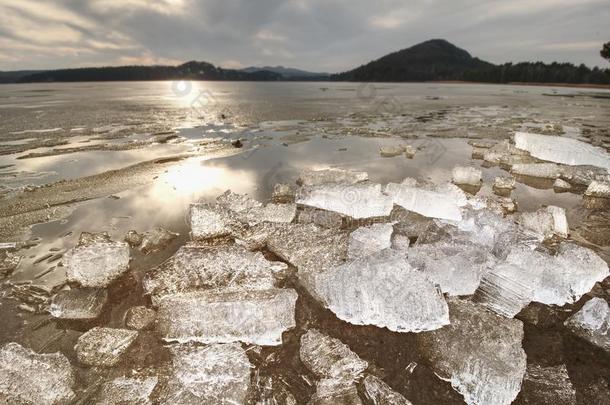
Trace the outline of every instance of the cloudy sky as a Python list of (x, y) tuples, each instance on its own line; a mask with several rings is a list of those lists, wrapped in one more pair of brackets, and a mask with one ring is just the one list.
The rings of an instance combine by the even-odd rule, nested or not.
[(610, 41), (610, 0), (0, 0), (0, 70), (30, 69), (131, 64), (175, 64), (194, 59), (206, 61), (226, 67), (281, 65), (331, 72), (346, 70), (388, 53), (433, 38), (444, 38), (481, 58), (495, 63), (526, 60), (563, 61), (602, 66), (609, 66), (598, 54), (603, 42)]

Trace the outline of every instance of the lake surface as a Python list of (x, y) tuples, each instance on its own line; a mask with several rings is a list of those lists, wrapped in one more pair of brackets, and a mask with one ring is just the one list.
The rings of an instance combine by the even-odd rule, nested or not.
[[(0, 344), (14, 339), (42, 350), (64, 350), (71, 359), (74, 355), (69, 347), (82, 331), (50, 322), (46, 313), (30, 313), (33, 303), (19, 308), (20, 302), (13, 299), (12, 286), (40, 289), (49, 295), (66, 285), (60, 255), (77, 244), (80, 232), (108, 232), (114, 240), (122, 240), (129, 229), (144, 232), (158, 225), (181, 235), (162, 252), (134, 257), (133, 267), (143, 272), (163, 261), (188, 240), (189, 226), (185, 219), (191, 202), (210, 202), (228, 189), (266, 202), (276, 183), (293, 183), (302, 170), (333, 167), (366, 171), (374, 183), (400, 182), (407, 177), (437, 183), (451, 181), (451, 168), (460, 165), (475, 166), (483, 171), (482, 197), (494, 194), (491, 187), (496, 176), (507, 176), (507, 170), (473, 159), (471, 140), (501, 142), (520, 130), (577, 138), (608, 150), (610, 146), (610, 91), (526, 86), (429, 83), (406, 84), (202, 82), (117, 82), (99, 83), (0, 85), (0, 234), (0, 242), (30, 242), (17, 253), (23, 257), (17, 269), (7, 276), (0, 318), (6, 325), (0, 333)], [(577, 230), (586, 216), (581, 193), (555, 193), (552, 187), (520, 181), (512, 194), (520, 211), (532, 211), (549, 204), (565, 208), (571, 229)], [(117, 287), (123, 300), (114, 300), (104, 319), (111, 325), (120, 326), (124, 312), (131, 304), (146, 303), (139, 286), (130, 294)], [(412, 144), (419, 151), (411, 160), (401, 156), (386, 158), (379, 154), (380, 147)], [(607, 246), (592, 244), (607, 259)], [(230, 144), (238, 139), (244, 145), (238, 148)]]

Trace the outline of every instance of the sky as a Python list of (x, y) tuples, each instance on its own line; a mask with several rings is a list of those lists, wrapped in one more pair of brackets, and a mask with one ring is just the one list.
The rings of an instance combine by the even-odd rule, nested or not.
[(392, 52), (432, 38), (443, 38), (468, 51), (474, 56), (494, 63), (530, 61), (585, 63), (590, 66), (610, 67), (598, 54), (603, 43), (610, 41), (610, 0), (0, 0), (0, 70), (39, 69), (136, 64), (178, 64), (191, 60), (205, 61), (227, 68), (273, 65), (282, 65), (314, 71), (335, 72), (348, 70)]

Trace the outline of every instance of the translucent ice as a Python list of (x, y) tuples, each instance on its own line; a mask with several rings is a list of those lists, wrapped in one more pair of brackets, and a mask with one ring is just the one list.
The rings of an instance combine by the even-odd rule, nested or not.
[(417, 332), (437, 329), (448, 323), (448, 314), (447, 305), (439, 289), (420, 272), (412, 269), (404, 256), (390, 251), (386, 251), (343, 264), (315, 276), (313, 288), (317, 296), (321, 298), (325, 306), (343, 320), (358, 325), (375, 325), (399, 332)]
[(204, 204), (198, 203), (196, 204), (191, 204), (189, 214), (189, 220), (191, 228), (191, 237), (195, 240), (202, 240), (230, 235), (239, 225), (236, 217), (236, 213), (222, 206), (218, 205)]
[(385, 187), (384, 192), (391, 197), (394, 203), (406, 209), (428, 217), (460, 221), (462, 218), (460, 211), (459, 206), (455, 198), (451, 193), (426, 190), (422, 188), (412, 187), (400, 184), (390, 183)]
[(523, 404), (550, 405), (576, 405), (576, 392), (570, 379), (565, 365), (549, 367), (542, 367), (538, 365), (528, 364), (520, 396)]
[(221, 343), (242, 342), (252, 344), (274, 346), (282, 343), (282, 333), (295, 326), (295, 304), (297, 297), (296, 291), (289, 289), (271, 289), (269, 290), (236, 292), (204, 291), (177, 294), (165, 296), (160, 300), (157, 318), (157, 329), (165, 341), (212, 343)]
[(240, 246), (213, 246), (188, 245), (182, 247), (171, 257), (165, 262), (146, 275), (144, 282), (144, 290), (153, 297), (153, 303), (161, 297), (168, 294), (205, 289), (222, 288), (226, 291), (231, 290), (257, 290), (273, 288), (275, 276), (285, 271), (287, 267), (286, 263), (269, 261), (259, 252), (251, 252)]
[(473, 301), (481, 303), (491, 310), (508, 318), (512, 318), (531, 302), (541, 278), (541, 269), (536, 267), (532, 267), (527, 270), (513, 264), (507, 263), (501, 263), (496, 266), (490, 271), (484, 274), (480, 285), (473, 297)]
[(34, 404), (49, 405), (70, 403), (74, 398), (73, 386), (75, 382), (75, 376), (69, 361), (62, 353), (44, 354), (39, 354), (16, 343), (9, 343), (0, 347), (0, 402), (8, 404)]
[(590, 300), (576, 313), (566, 320), (565, 325), (569, 330), (577, 336), (610, 353), (610, 308), (605, 300), (600, 298), (595, 297)]
[(96, 403), (98, 405), (134, 404), (135, 405), (148, 405), (153, 403), (150, 396), (159, 381), (157, 377), (140, 378), (134, 377), (119, 377), (111, 381), (106, 382), (101, 386)]
[(477, 186), (481, 185), (482, 179), (482, 174), (481, 170), (473, 167), (458, 166), (453, 168), (452, 173), (452, 179), (455, 184), (461, 184)]
[(511, 190), (515, 188), (515, 183), (516, 181), (514, 177), (496, 177), (493, 185), (494, 189), (507, 190)]
[(366, 397), (370, 400), (373, 405), (413, 405), (406, 398), (394, 390), (382, 380), (372, 375), (368, 375), (363, 381), (364, 391)]
[(596, 197), (601, 198), (610, 198), (610, 182), (592, 181), (588, 187), (585, 193), (586, 196)]
[(517, 164), (513, 165), (511, 169), (511, 173), (518, 175), (551, 179), (555, 179), (559, 177), (561, 173), (561, 169), (559, 165), (552, 163), (524, 163), (522, 164)]
[(554, 234), (567, 239), (569, 231), (565, 209), (554, 206), (549, 206), (540, 209), (535, 212), (525, 212), (520, 214), (518, 218), (520, 224), (529, 229), (536, 232), (546, 238), (551, 238)]
[(393, 206), (392, 199), (381, 193), (381, 186), (378, 184), (358, 184), (350, 185), (339, 184), (335, 185), (326, 185), (301, 189), (296, 200), (298, 204), (335, 212), (357, 219), (388, 216), (391, 211)]
[(108, 240), (96, 240), (90, 243), (82, 243), (67, 252), (63, 257), (63, 264), (66, 269), (68, 281), (77, 283), (84, 287), (105, 287), (128, 270), (130, 257), (129, 245), (124, 242), (116, 242)]
[(385, 249), (389, 249), (392, 245), (392, 241), (393, 225), (389, 223), (383, 224), (376, 224), (366, 227), (362, 227), (357, 229), (351, 233), (349, 238), (348, 255), (349, 259), (354, 258), (367, 256)]
[(166, 246), (178, 236), (178, 234), (159, 227), (156, 227), (151, 230), (146, 232), (142, 235), (142, 241), (140, 247), (141, 251), (146, 254), (164, 249)]
[(234, 193), (230, 190), (228, 190), (220, 196), (218, 196), (216, 200), (218, 204), (232, 211), (236, 212), (240, 212), (245, 211), (249, 209), (262, 207), (262, 204), (246, 195)]
[(603, 168), (610, 171), (610, 156), (604, 149), (597, 147), (591, 145), (575, 139), (561, 136), (551, 136), (520, 132), (516, 132), (514, 138), (516, 148), (528, 151), (531, 155), (537, 158), (548, 161), (570, 165), (591, 165)]
[(264, 222), (289, 223), (293, 221), (296, 216), (297, 208), (296, 204), (278, 204), (270, 203), (262, 207), (251, 208), (241, 212), (239, 217), (243, 221), (247, 223), (251, 226)]
[(90, 320), (95, 319), (100, 315), (108, 297), (107, 291), (103, 289), (81, 288), (83, 289), (75, 289), (60, 291), (53, 298), (49, 307), (49, 312), (53, 317), (57, 318), (75, 320)]
[(92, 366), (112, 367), (118, 363), (138, 336), (138, 332), (125, 329), (117, 329), (102, 327), (96, 327), (80, 336), (75, 347), (76, 354), (80, 362), (87, 365)]
[(307, 405), (362, 405), (362, 402), (358, 394), (357, 384), (340, 381), (339, 382), (333, 379), (321, 379), (316, 386), (316, 391), (311, 398)]
[(520, 390), (526, 367), (526, 355), (522, 347), (523, 325), (519, 320), (504, 318), (490, 312), (480, 305), (454, 298), (449, 300), (451, 324), (435, 331), (422, 333), (417, 336), (424, 356), (430, 363), (436, 374), (450, 382), (455, 390), (464, 396), (466, 404), (508, 405), (515, 399)]
[(170, 349), (172, 354), (172, 368), (169, 386), (165, 388), (160, 402), (165, 405), (182, 404), (224, 405), (245, 404), (250, 384), (251, 365), (244, 349), (237, 343), (231, 344), (217, 344), (204, 347), (200, 347), (183, 345), (175, 346)]
[(442, 240), (428, 244), (417, 244), (408, 250), (408, 261), (415, 268), (423, 272), (430, 280), (439, 285), (442, 291), (451, 295), (472, 295), (479, 285), (482, 276), (494, 266), (496, 259), (486, 248), (468, 241), (450, 240)]
[(356, 184), (368, 180), (368, 174), (364, 172), (355, 171), (336, 168), (328, 168), (330, 169), (314, 170), (306, 170), (302, 172), (297, 180), (297, 183), (303, 186), (312, 186), (333, 183)]

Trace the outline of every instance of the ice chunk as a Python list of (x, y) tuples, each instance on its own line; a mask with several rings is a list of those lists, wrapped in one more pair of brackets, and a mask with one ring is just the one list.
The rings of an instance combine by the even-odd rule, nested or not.
[(347, 185), (339, 184), (341, 185), (326, 185), (301, 189), (296, 200), (297, 203), (303, 205), (335, 212), (357, 219), (389, 216), (393, 206), (392, 199), (381, 193), (381, 186), (378, 184), (369, 184)]
[(214, 247), (195, 245), (188, 245), (180, 248), (173, 256), (156, 268), (145, 277), (144, 286), (146, 293), (152, 295), (154, 304), (162, 296), (179, 292), (186, 292), (201, 289), (207, 289), (222, 288), (226, 291), (253, 290), (260, 290), (273, 288), (276, 276), (285, 271), (288, 267), (285, 263), (268, 261), (261, 252), (251, 252), (240, 246), (235, 245)]
[(536, 267), (532, 267), (527, 270), (513, 264), (507, 263), (501, 263), (493, 268), (490, 272), (484, 274), (481, 283), (474, 296), (473, 301), (480, 303), (497, 313), (511, 319), (532, 301), (536, 289), (541, 279), (541, 269)]
[(594, 297), (590, 300), (576, 313), (566, 320), (565, 325), (569, 330), (577, 336), (610, 353), (610, 308), (605, 300), (601, 298)]
[(238, 213), (254, 208), (258, 208), (262, 207), (262, 203), (253, 199), (246, 195), (234, 193), (230, 190), (228, 190), (220, 196), (218, 196), (216, 200), (218, 204), (230, 210)]
[(343, 223), (343, 216), (339, 213), (308, 207), (303, 207), (303, 209), (299, 211), (297, 222), (304, 224), (308, 224), (312, 223), (326, 228), (334, 228), (338, 229), (342, 227)]
[(62, 353), (44, 354), (39, 354), (16, 343), (9, 343), (0, 347), (0, 402), (8, 404), (34, 404), (49, 405), (69, 403), (75, 398), (72, 388), (75, 382), (74, 372), (67, 358)]
[(602, 259), (589, 249), (569, 243), (563, 243), (559, 247), (557, 256), (551, 256), (526, 249), (513, 249), (507, 257), (506, 261), (521, 267), (530, 272), (533, 267), (542, 269), (541, 281), (535, 292), (533, 301), (549, 305), (558, 305), (562, 306), (568, 303), (574, 303), (593, 288), (596, 282), (601, 281), (610, 275), (607, 264)]
[(135, 405), (148, 405), (153, 403), (149, 397), (158, 383), (158, 377), (139, 378), (135, 377), (119, 377), (107, 382), (101, 386), (96, 403), (98, 405), (134, 404)]
[(413, 404), (380, 379), (372, 375), (368, 375), (363, 381), (364, 393), (373, 405), (411, 405)]
[(483, 159), (489, 163), (509, 166), (520, 163), (527, 163), (533, 161), (527, 152), (518, 149), (513, 145), (508, 142), (508, 139), (492, 146), (487, 150), (483, 152)]
[(358, 325), (375, 325), (399, 332), (417, 332), (436, 329), (448, 324), (448, 312), (446, 303), (441, 292), (422, 273), (412, 269), (404, 256), (394, 252), (387, 251), (346, 263), (324, 272), (315, 275), (313, 288), (316, 296), (320, 297), (325, 305), (342, 320)]
[(576, 392), (570, 379), (565, 365), (550, 367), (542, 367), (538, 365), (528, 364), (520, 396), (522, 403), (530, 405), (576, 405)]
[(213, 343), (227, 343), (240, 341), (246, 343), (273, 346), (281, 344), (283, 332), (295, 326), (295, 304), (297, 297), (296, 291), (289, 289), (270, 289), (270, 290), (235, 292), (205, 291), (167, 295), (160, 300), (157, 318), (157, 329), (166, 341)]
[(452, 173), (452, 179), (455, 184), (462, 184), (475, 186), (479, 186), (482, 182), (482, 174), (481, 170), (473, 167), (458, 166), (453, 168)]
[(308, 403), (308, 405), (362, 405), (355, 383), (349, 383), (332, 379), (322, 379), (317, 384), (316, 391)]
[(299, 353), (301, 361), (309, 370), (319, 378), (324, 379), (329, 379), (353, 382), (360, 378), (364, 370), (368, 367), (368, 363), (363, 360), (346, 345), (339, 340), (328, 336), (315, 329), (311, 329), (301, 336)]
[(142, 235), (142, 241), (140, 247), (141, 251), (146, 254), (164, 249), (167, 245), (175, 239), (179, 234), (171, 232), (165, 229), (158, 227), (156, 227), (151, 230), (146, 232)]
[(564, 238), (568, 237), (569, 230), (565, 210), (564, 208), (553, 206), (547, 206), (549, 207), (542, 208), (535, 212), (531, 212), (521, 213), (519, 216), (519, 221), (523, 226), (536, 232), (544, 236), (545, 239), (557, 235)]
[(428, 244), (418, 244), (410, 248), (408, 252), (408, 260), (411, 265), (424, 273), (430, 280), (439, 285), (442, 291), (451, 295), (472, 295), (479, 285), (482, 276), (494, 266), (495, 258), (485, 248), (467, 241), (451, 240), (442, 240), (437, 242)]
[(542, 178), (555, 179), (559, 177), (561, 173), (561, 169), (559, 165), (552, 163), (524, 163), (522, 164), (517, 164), (513, 165), (511, 169), (511, 173), (518, 175)]
[(195, 204), (191, 204), (189, 214), (189, 220), (191, 228), (191, 238), (195, 240), (202, 240), (226, 236), (231, 234), (240, 227), (234, 212), (222, 206), (208, 204), (199, 203)]
[(591, 145), (575, 139), (561, 136), (551, 136), (520, 132), (516, 132), (514, 138), (516, 148), (528, 151), (533, 156), (543, 160), (575, 166), (578, 165), (591, 165), (603, 168), (610, 172), (610, 156), (604, 149), (597, 147)]
[(368, 180), (368, 173), (364, 172), (355, 171), (336, 168), (328, 168), (330, 169), (314, 170), (306, 170), (302, 172), (297, 180), (297, 184), (304, 186), (313, 186), (332, 183), (355, 184)]
[(480, 305), (454, 298), (449, 300), (451, 324), (435, 331), (419, 334), (418, 338), (423, 355), (427, 358), (436, 374), (445, 379), (449, 380), (456, 391), (463, 395), (467, 404), (483, 404), (508, 405), (515, 399), (520, 390), (526, 367), (526, 355), (522, 347), (523, 325), (519, 320), (504, 318), (490, 312)]
[(289, 223), (293, 221), (296, 216), (297, 208), (296, 204), (276, 204), (270, 203), (263, 207), (252, 208), (242, 212), (240, 218), (251, 226), (264, 222)]
[(128, 328), (134, 330), (144, 330), (149, 328), (154, 322), (156, 318), (156, 312), (153, 310), (144, 306), (137, 306), (129, 309), (126, 314), (125, 319), (125, 323)]
[(351, 233), (349, 238), (348, 255), (350, 259), (367, 256), (373, 254), (382, 250), (391, 248), (392, 242), (393, 225), (389, 223), (383, 224), (376, 224), (366, 227), (362, 227), (357, 229)]
[(111, 367), (117, 364), (133, 343), (138, 335), (139, 332), (125, 329), (117, 329), (102, 327), (95, 327), (79, 337), (75, 349), (79, 361), (84, 364), (91, 366)]
[(406, 209), (428, 217), (459, 221), (462, 219), (458, 203), (456, 201), (455, 196), (448, 192), (440, 192), (427, 190), (394, 183), (390, 183), (385, 188), (384, 192), (389, 195), (394, 203)]
[(295, 201), (296, 192), (292, 186), (288, 184), (275, 184), (272, 196), (272, 200), (276, 203), (291, 203)]
[(180, 403), (210, 405), (222, 404), (220, 405), (245, 404), (250, 384), (251, 365), (244, 349), (237, 343), (231, 344), (218, 344), (202, 347), (181, 345), (172, 347), (172, 377), (168, 386), (162, 394), (160, 403), (168, 405)]
[(53, 298), (49, 307), (49, 312), (53, 317), (58, 318), (72, 320), (89, 320), (96, 319), (101, 314), (103, 307), (107, 301), (108, 295), (106, 289), (96, 289), (84, 288), (82, 289), (75, 289), (59, 291)]
[(496, 177), (493, 185), (494, 189), (507, 190), (511, 190), (515, 188), (515, 183), (516, 181), (514, 177)]
[(592, 181), (589, 185), (584, 195), (591, 197), (604, 198), (610, 198), (610, 182)]
[(560, 192), (570, 191), (573, 187), (569, 183), (559, 178), (557, 179), (556, 179), (553, 185), (553, 187), (554, 191), (559, 193)]
[(77, 283), (84, 287), (91, 287), (95, 288), (108, 286), (113, 281), (119, 277), (128, 270), (130, 257), (129, 245), (124, 242), (115, 242), (105, 239), (101, 239), (94, 240), (89, 243), (82, 239), (79, 245), (68, 251), (63, 257), (63, 264), (66, 269), (67, 277), (68, 281)]

